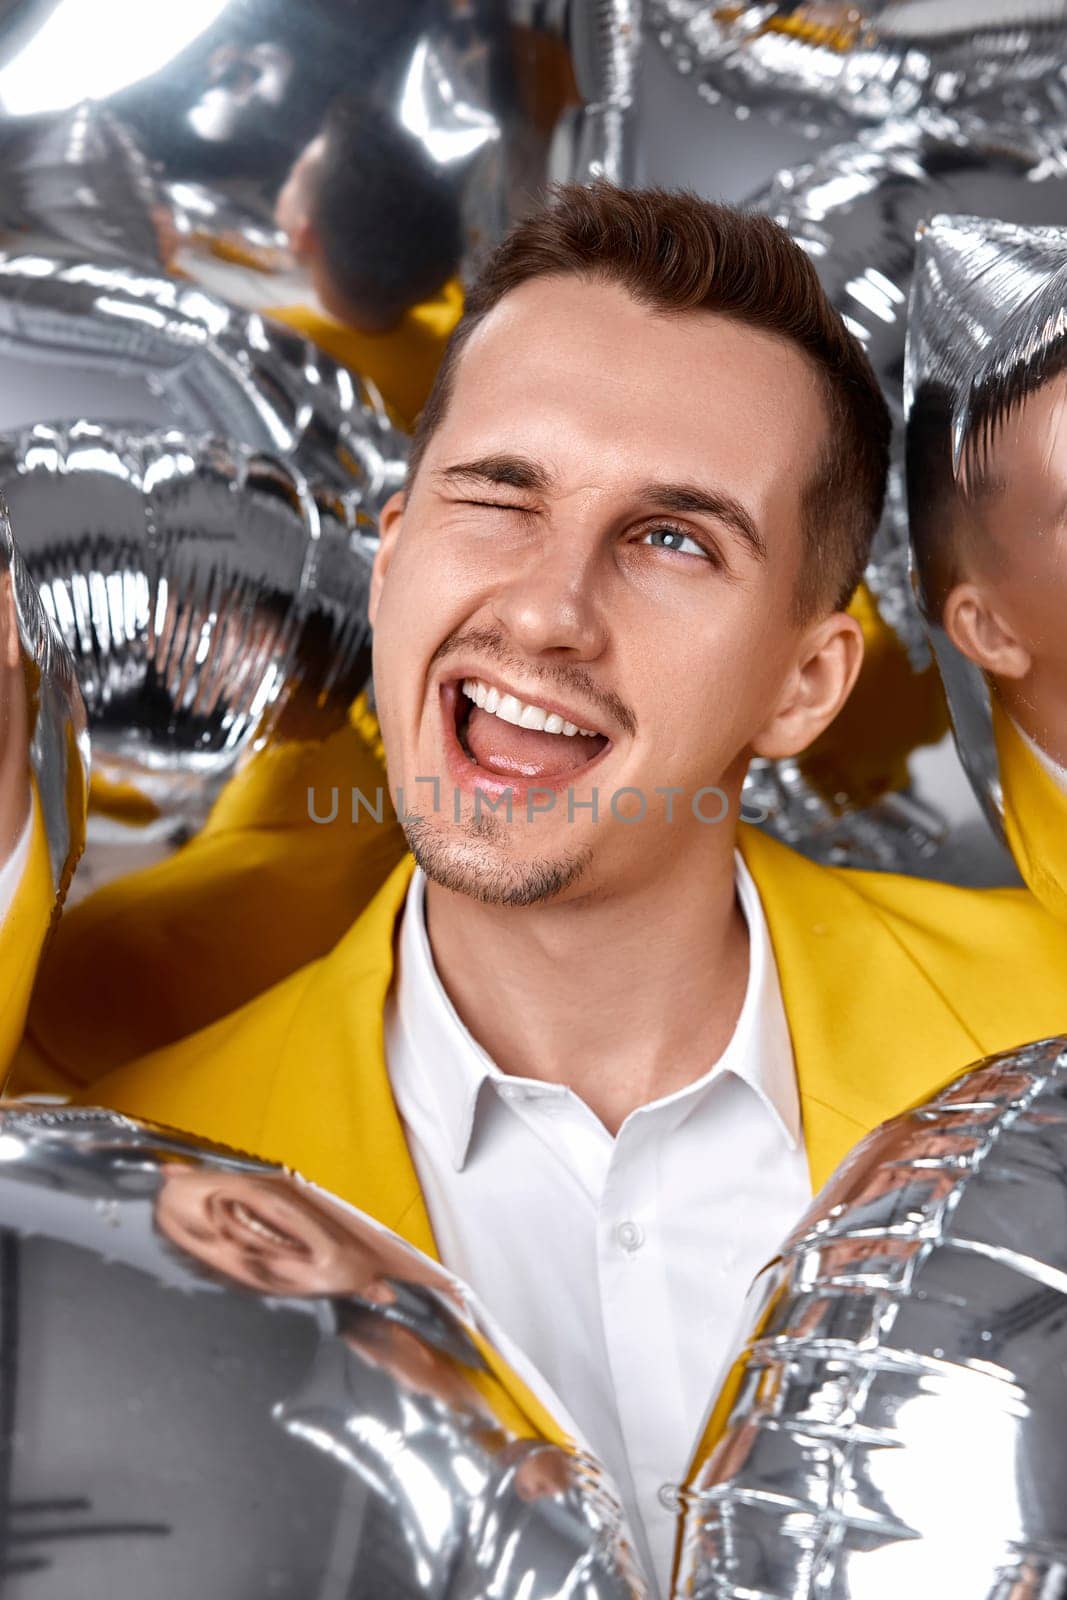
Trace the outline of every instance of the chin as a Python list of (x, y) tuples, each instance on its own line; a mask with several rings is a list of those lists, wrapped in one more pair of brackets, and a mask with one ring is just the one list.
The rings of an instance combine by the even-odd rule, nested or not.
[(519, 907), (542, 904), (558, 898), (586, 874), (593, 858), (591, 848), (551, 856), (517, 857), (500, 836), (503, 828), (494, 818), (484, 816), (469, 824), (465, 834), (453, 826), (437, 824), (425, 817), (412, 818), (403, 824), (409, 848), (426, 876), (440, 886), (484, 904)]

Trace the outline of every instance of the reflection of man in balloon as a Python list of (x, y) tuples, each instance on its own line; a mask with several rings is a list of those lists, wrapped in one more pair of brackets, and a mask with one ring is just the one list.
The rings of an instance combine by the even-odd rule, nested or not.
[(354, 1295), (386, 1305), (397, 1301), (392, 1279), (431, 1288), (463, 1309), (449, 1276), (356, 1213), (317, 1200), (312, 1191), (281, 1175), (235, 1172), (175, 1163), (166, 1167), (156, 1203), (156, 1225), (167, 1238), (217, 1272), (260, 1293), (302, 1295)]
[(944, 398), (932, 384), (917, 396), (909, 424), (909, 471), (913, 541), (929, 613), (961, 653), (986, 673), (999, 701), (1045, 769), (1067, 792), (1067, 630), (1063, 627), (1067, 585), (1067, 351), (1055, 347), (1038, 368), (1029, 371), (1013, 402), (991, 413), (978, 397), (972, 408), (956, 471), (953, 467), (951, 414)]
[(274, 1414), (282, 1426), (344, 1462), (382, 1496), (379, 1514), (394, 1517), (422, 1576), (420, 1594), (468, 1596), (485, 1590), (519, 1595), (524, 1571), (536, 1571), (544, 1592), (565, 1592), (564, 1580), (593, 1560), (607, 1585), (596, 1594), (633, 1595), (625, 1573), (613, 1567), (595, 1490), (567, 1451), (543, 1439), (516, 1437), (478, 1374), (488, 1377), (482, 1356), (451, 1310), (465, 1311), (457, 1290), (444, 1273), (364, 1218), (329, 1204), (284, 1175), (221, 1170), (173, 1163), (165, 1167), (155, 1206), (156, 1226), (166, 1239), (221, 1278), (266, 1295), (330, 1300), (336, 1337), (324, 1340), (301, 1392), (279, 1403)]
[(452, 181), (433, 164), (419, 140), (392, 122), (388, 113), (374, 103), (339, 99), (331, 106), (320, 132), (296, 160), (277, 199), (276, 218), (288, 235), (293, 254), (308, 272), (316, 304), (276, 309), (268, 313), (299, 330), (348, 367), (373, 380), (403, 426), (411, 426), (429, 391), (444, 345), (462, 310), (462, 293), (455, 279), (462, 247), (458, 200)]

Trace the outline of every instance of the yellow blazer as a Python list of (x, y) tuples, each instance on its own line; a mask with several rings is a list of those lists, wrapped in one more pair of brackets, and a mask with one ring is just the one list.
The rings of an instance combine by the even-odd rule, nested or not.
[[(858, 1138), (888, 1117), (929, 1094), (982, 1055), (1067, 1029), (1067, 931), (1022, 889), (969, 890), (894, 875), (819, 867), (751, 827), (741, 828), (741, 849), (761, 895), (774, 948), (793, 1045), (812, 1183), (819, 1188)], [(406, 854), (344, 937), (325, 955), (201, 1032), (117, 1069), (92, 1084), (81, 1097), (283, 1162), (367, 1211), (431, 1254), (435, 1245), (389, 1085), (383, 1046), (383, 1009), (393, 970), (393, 933), (414, 864)]]
[(464, 297), (461, 283), (453, 278), (432, 298), (411, 308), (392, 332), (377, 334), (365, 333), (308, 304), (271, 308), (264, 314), (293, 328), (344, 366), (369, 379), (377, 386), (396, 424), (410, 432), (429, 393), (448, 339), (462, 314)]
[(1067, 923), (1067, 797), (1022, 739), (1017, 728), (994, 697), (992, 712), (994, 733), (1002, 792), (1005, 834), (1020, 872), (1033, 894), (1050, 914)]
[[(854, 1143), (881, 1121), (929, 1095), (983, 1054), (1067, 1029), (1067, 928), (1048, 916), (1025, 890), (968, 890), (891, 875), (819, 867), (753, 829), (742, 828), (741, 847), (765, 908), (792, 1038), (812, 1182), (818, 1189)], [(197, 1035), (115, 1070), (83, 1092), (81, 1099), (195, 1133), (288, 1165), (376, 1217), (432, 1256), (437, 1254), (431, 1226), (389, 1083), (383, 1045), (383, 1007), (392, 976), (394, 931), (414, 864), (404, 855), (355, 924), (329, 953)], [(695, 1473), (722, 1426), (719, 1412), (693, 1462)]]
[[(197, 1031), (239, 1007), (329, 950), (345, 934), (406, 849), (403, 834), (389, 803), (376, 723), (361, 695), (344, 727), (325, 741), (284, 741), (261, 750), (226, 786), (202, 832), (171, 857), (150, 868), (107, 883), (64, 914), (41, 964), (24, 1037), (5, 1088), (8, 1093), (70, 1092), (121, 1064)], [(383, 822), (378, 825), (361, 810), (359, 823), (352, 823), (351, 791), (355, 787), (373, 804), (379, 787), (383, 792)], [(328, 817), (337, 795), (337, 815), (331, 823), (309, 820), (309, 789), (316, 816)]]

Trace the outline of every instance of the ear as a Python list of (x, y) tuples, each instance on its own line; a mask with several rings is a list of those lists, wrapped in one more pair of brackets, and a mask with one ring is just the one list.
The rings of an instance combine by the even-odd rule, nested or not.
[(973, 582), (962, 582), (950, 591), (943, 608), (943, 626), (951, 641), (961, 653), (995, 678), (1021, 679), (1030, 671), (1032, 660), (1029, 650), (1017, 637), (1002, 615), (991, 605), (984, 590)]
[(317, 259), (320, 253), (318, 233), (306, 214), (294, 226), (289, 234), (289, 244), (291, 253), (297, 260), (305, 263)]
[(386, 502), (379, 516), (379, 544), (373, 563), (368, 601), (368, 615), (371, 626), (374, 627), (382, 590), (397, 539), (400, 533), (405, 505), (404, 491), (397, 491)]
[(863, 658), (864, 642), (861, 624), (847, 612), (835, 612), (812, 626), (803, 636), (795, 663), (785, 682), (773, 713), (752, 742), (753, 755), (776, 759), (795, 755), (807, 748), (822, 732), (842, 708), (857, 678)]

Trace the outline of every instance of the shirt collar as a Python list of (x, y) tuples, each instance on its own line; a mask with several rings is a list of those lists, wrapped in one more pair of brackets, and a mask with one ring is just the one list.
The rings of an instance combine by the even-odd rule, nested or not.
[(757, 886), (739, 851), (735, 853), (735, 881), (740, 904), (749, 929), (749, 975), (741, 1013), (730, 1042), (709, 1076), (728, 1070), (750, 1085), (774, 1117), (790, 1150), (798, 1149), (802, 1135), (801, 1109), (790, 1033), (768, 926)]
[(464, 1167), (471, 1142), (480, 1090), (488, 1079), (505, 1077), (462, 1022), (443, 986), (434, 964), (425, 918), (425, 873), (416, 865), (406, 897), (398, 949), (395, 988), (399, 996), (398, 1019), (407, 1036), (407, 1060), (421, 1070), (424, 1084), (404, 1086), (429, 1092), (448, 1145), (449, 1155), (457, 1171)]
[[(435, 1115), (447, 1141), (449, 1155), (457, 1171), (465, 1166), (474, 1132), (480, 1097), (486, 1083), (537, 1095), (566, 1094), (564, 1087), (504, 1074), (469, 1032), (450, 1001), (435, 967), (425, 919), (425, 874), (416, 866), (407, 894), (398, 947), (394, 994), (398, 996), (397, 1018), (407, 1037), (406, 1059), (423, 1080), (418, 1084), (393, 1084), (400, 1100), (406, 1092), (432, 1095)], [(677, 1125), (690, 1114), (722, 1075), (729, 1071), (749, 1085), (771, 1114), (790, 1150), (798, 1149), (801, 1136), (801, 1111), (789, 1032), (769, 933), (757, 888), (739, 852), (735, 854), (735, 885), (749, 932), (749, 972), (741, 1011), (726, 1050), (703, 1077), (636, 1113), (666, 1116), (669, 1108)]]

